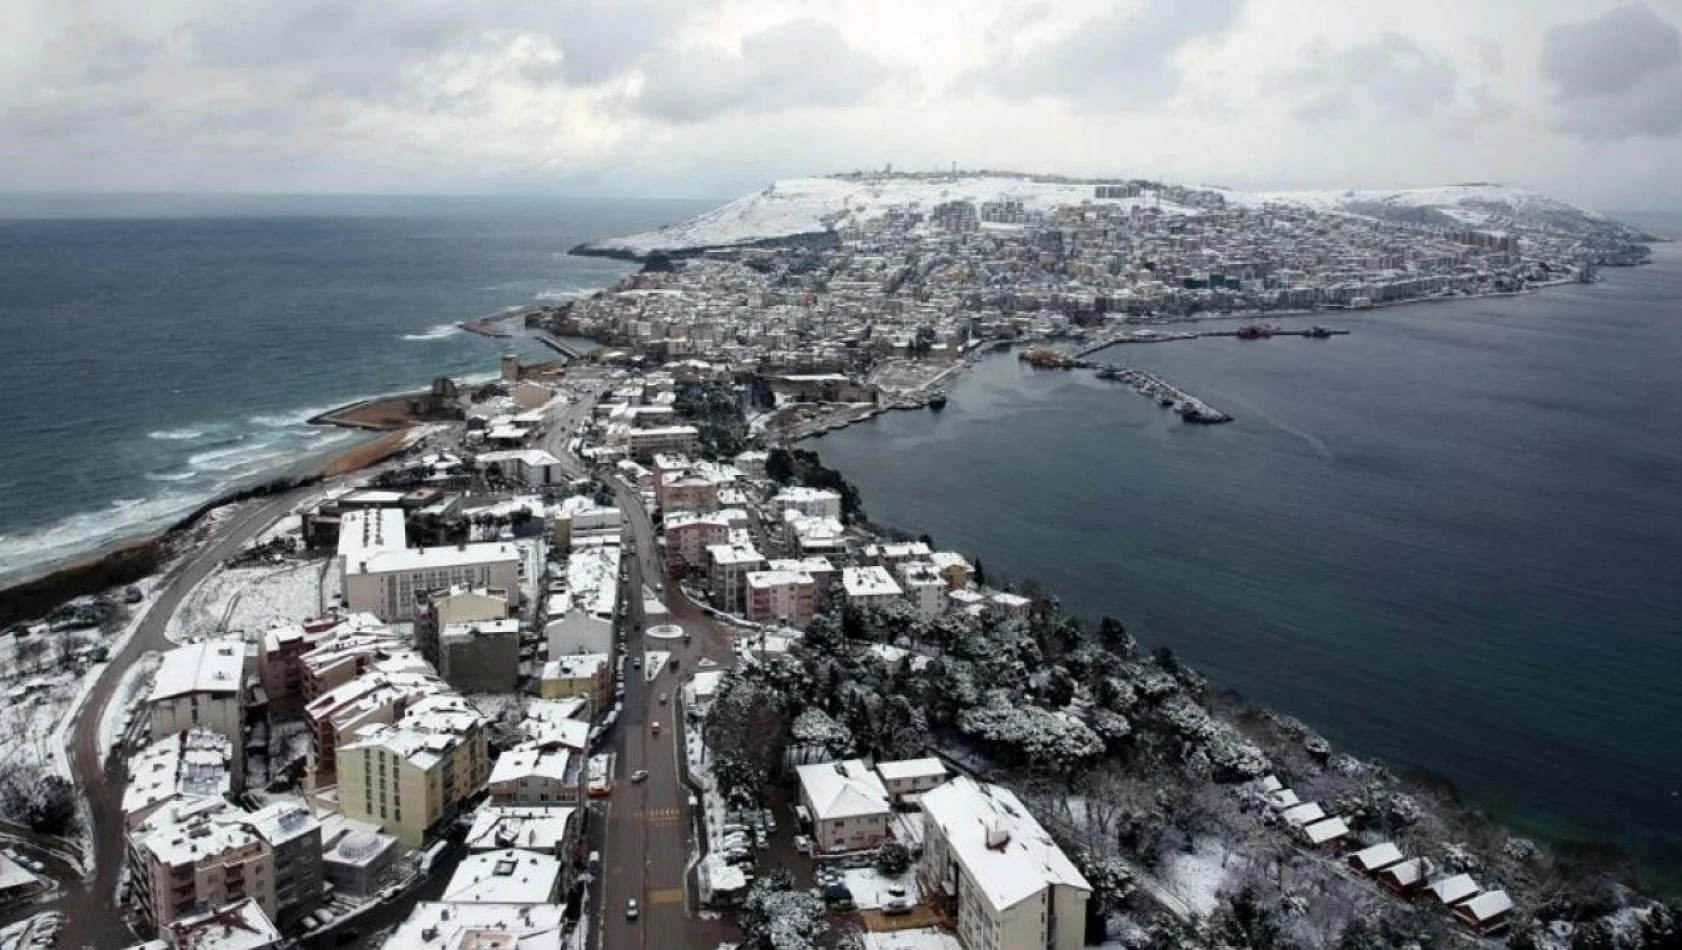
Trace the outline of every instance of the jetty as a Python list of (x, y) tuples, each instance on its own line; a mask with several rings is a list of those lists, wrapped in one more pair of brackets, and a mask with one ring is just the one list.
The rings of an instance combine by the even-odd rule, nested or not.
[(533, 335), (542, 343), (569, 359), (580, 360), (587, 358), (588, 353), (560, 338), (546, 331), (534, 331)]
[(1298, 337), (1308, 339), (1326, 339), (1331, 337), (1348, 335), (1351, 331), (1315, 326), (1300, 330), (1289, 330), (1271, 325), (1257, 325), (1251, 324), (1232, 330), (1178, 331), (1150, 330), (1134, 330), (1108, 335), (1076, 350), (1071, 354), (1076, 360), (1082, 360), (1112, 346), (1124, 344), (1157, 343), (1220, 337), (1254, 340), (1281, 337)]
[(1161, 407), (1173, 409), (1184, 422), (1196, 424), (1218, 424), (1232, 421), (1233, 417), (1148, 371), (1107, 364), (1097, 368), (1096, 374), (1099, 378), (1123, 383), (1142, 395), (1155, 400)]
[(542, 312), (544, 308), (540, 304), (513, 308), (484, 316), (458, 322), (456, 326), (464, 331), (494, 338), (508, 338), (515, 335), (498, 324), (518, 319), (523, 321), (526, 316)]

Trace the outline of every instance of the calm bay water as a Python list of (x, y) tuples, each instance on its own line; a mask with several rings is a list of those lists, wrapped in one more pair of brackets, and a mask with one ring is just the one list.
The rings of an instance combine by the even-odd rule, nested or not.
[(552, 355), (530, 340), (507, 342), (456, 331), (454, 322), (541, 300), (560, 300), (611, 284), (633, 268), (619, 261), (565, 256), (578, 241), (642, 230), (705, 210), (703, 202), (335, 197), (0, 197), (0, 381), (0, 441), (7, 459), (0, 471), (0, 576), (87, 551), (104, 541), (160, 526), (223, 489), (311, 452), (329, 450), (352, 435), (301, 424), (315, 412), (366, 396), (425, 387), (435, 375), (489, 376), (508, 348), (532, 357)]
[(1152, 402), (1085, 372), (1035, 372), (997, 354), (960, 379), (945, 412), (895, 413), (808, 444), (860, 486), (870, 516), (982, 558), (989, 569), (1041, 580), (1078, 614), (1118, 616), (1148, 645), (1170, 645), (1221, 683), (1306, 720), (1352, 751), (1447, 775), (1472, 799), (1525, 832), (1555, 839), (1616, 840), (1674, 886), (1682, 866), (1682, 305), (1682, 246), (1667, 245), (1648, 268), (1608, 271), (1608, 282), (1522, 297), (1421, 305), (1319, 319), (1354, 332), (1332, 340), (1214, 340), (1111, 348), (1099, 357), (1156, 371), (1238, 417), (1228, 426), (1187, 427)]

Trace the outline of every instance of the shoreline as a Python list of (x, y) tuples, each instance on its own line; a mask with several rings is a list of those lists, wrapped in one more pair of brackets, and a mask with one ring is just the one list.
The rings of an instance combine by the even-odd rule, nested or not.
[(226, 506), (312, 484), (376, 465), (403, 450), (408, 444), (407, 429), (370, 435), (351, 446), (343, 447), (254, 475), (250, 484), (222, 491), (192, 508), (159, 530), (112, 539), (85, 553), (24, 568), (12, 576), (0, 579), (0, 628), (34, 619), (75, 598), (100, 594), (133, 584), (163, 568), (179, 544), (211, 513)]

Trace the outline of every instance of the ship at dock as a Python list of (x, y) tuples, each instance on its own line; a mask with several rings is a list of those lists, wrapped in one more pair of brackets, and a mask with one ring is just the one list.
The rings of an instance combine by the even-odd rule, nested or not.
[(1267, 339), (1281, 332), (1279, 327), (1268, 324), (1252, 323), (1241, 326), (1236, 333), (1238, 339), (1246, 340)]

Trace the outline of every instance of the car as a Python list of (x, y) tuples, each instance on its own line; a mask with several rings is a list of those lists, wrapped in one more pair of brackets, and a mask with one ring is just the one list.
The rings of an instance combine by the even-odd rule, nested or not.
[(777, 826), (772, 810), (768, 808), (763, 810), (763, 820), (766, 828), (769, 833), (775, 833)]
[(660, 724), (657, 720), (651, 722), (651, 732), (657, 736), (660, 732)]
[(649, 773), (645, 770), (640, 769), (631, 773), (630, 780), (633, 783), (639, 783), (647, 779)]
[(814, 844), (812, 839), (808, 836), (804, 835), (799, 835), (794, 840), (795, 847), (798, 853), (808, 856), (812, 855), (814, 850)]
[(659, 694), (658, 700), (660, 704), (664, 705), (668, 703), (668, 698), (667, 694), (663, 692)]
[(640, 911), (637, 899), (628, 899), (626, 907), (626, 917), (629, 921), (639, 919)]
[(637, 658), (633, 660), (633, 668), (640, 670), (642, 667), (642, 658)]
[(910, 900), (903, 898), (898, 898), (887, 901), (882, 907), (882, 912), (886, 915), (897, 915), (908, 914), (913, 910), (914, 906)]

